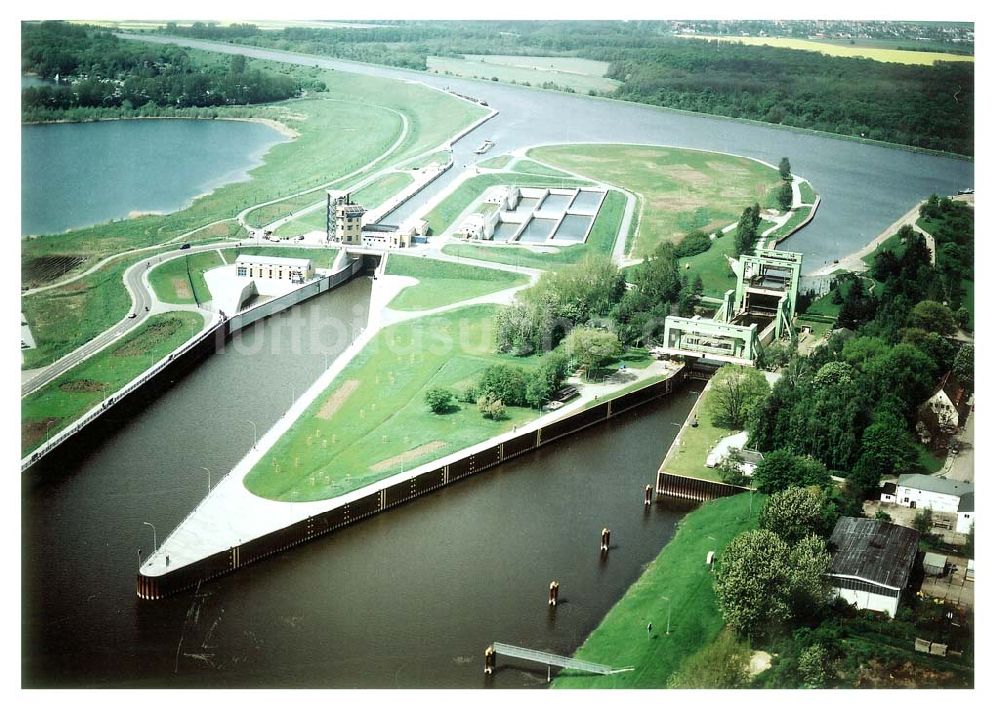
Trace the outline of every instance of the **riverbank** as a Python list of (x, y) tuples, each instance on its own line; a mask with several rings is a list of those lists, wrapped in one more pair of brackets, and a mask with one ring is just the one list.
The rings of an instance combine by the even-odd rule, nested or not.
[[(172, 115), (131, 115), (124, 112), (120, 115), (114, 116), (104, 116), (89, 118), (68, 118), (27, 121), (22, 121), (21, 125), (79, 124), (99, 122), (134, 120), (216, 120), (246, 122), (256, 123), (268, 126), (290, 139), (298, 138), (300, 133), (284, 123), (275, 119), (251, 116), (243, 117), (220, 115), (213, 116), (195, 115), (175, 115), (178, 109), (169, 109)], [(273, 106), (275, 104), (259, 104), (263, 107)], [(154, 211), (147, 214), (162, 214)], [(197, 111), (203, 111), (207, 109), (193, 109)]]
[(737, 534), (756, 527), (760, 500), (751, 501), (747, 494), (704, 503), (681, 520), (674, 536), (574, 654), (575, 658), (617, 667), (634, 666), (634, 671), (604, 676), (574, 675), (572, 671), (563, 671), (553, 682), (552, 687), (564, 689), (597, 688), (666, 688), (683, 660), (714, 640), (724, 625), (714, 594), (712, 568), (705, 563), (708, 553), (714, 551), (717, 555)]

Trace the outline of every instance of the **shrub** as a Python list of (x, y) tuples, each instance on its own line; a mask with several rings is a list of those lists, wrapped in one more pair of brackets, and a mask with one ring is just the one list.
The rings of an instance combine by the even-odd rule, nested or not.
[(477, 401), (477, 407), (484, 417), (493, 420), (500, 420), (506, 417), (506, 409), (503, 401), (490, 394), (486, 394), (479, 397)]
[(453, 406), (453, 395), (449, 390), (442, 387), (432, 387), (426, 391), (424, 396), (425, 402), (432, 413), (437, 414), (445, 414), (452, 410)]
[(676, 247), (674, 253), (677, 258), (682, 258), (696, 255), (707, 251), (711, 248), (712, 242), (711, 238), (705, 233), (701, 231), (692, 231), (686, 235)]

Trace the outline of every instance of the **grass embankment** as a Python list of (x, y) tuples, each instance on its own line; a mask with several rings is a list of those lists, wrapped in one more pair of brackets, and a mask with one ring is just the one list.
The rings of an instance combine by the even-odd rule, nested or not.
[(508, 154), (501, 155), (489, 158), (478, 163), (478, 166), (485, 168), (496, 169), (504, 168), (512, 160), (512, 156)]
[(398, 169), (412, 170), (426, 167), (434, 163), (441, 165), (446, 165), (451, 157), (451, 150), (442, 150), (403, 164)]
[(615, 145), (611, 144), (589, 145), (540, 146), (529, 151), (528, 155), (555, 166), (607, 183), (619, 186), (643, 197), (641, 224), (631, 255), (639, 258), (649, 253), (662, 241), (678, 241), (691, 230), (700, 229), (710, 232), (737, 221), (743, 209), (755, 202), (764, 204), (770, 191), (780, 184), (779, 171), (750, 159), (708, 152), (651, 146)]
[(508, 406), (506, 420), (494, 421), (483, 418), (475, 404), (458, 403), (452, 413), (441, 415), (430, 414), (423, 397), (429, 387), (446, 387), (457, 393), (476, 383), (483, 368), (498, 362), (510, 362), (530, 370), (541, 358), (518, 358), (494, 354), (493, 322), (497, 306), (480, 305), (399, 323), (381, 330), (246, 476), (244, 483), (250, 492), (272, 500), (299, 501), (328, 499), (506, 432), (536, 417), (536, 411)]
[[(394, 153), (370, 168), (374, 169), (430, 150), (487, 112), (484, 108), (420, 85), (326, 70), (318, 77), (327, 83), (329, 94), (253, 108), (254, 115), (283, 122), (298, 133), (297, 139), (274, 146), (264, 158), (264, 164), (250, 171), (251, 181), (228, 184), (194, 201), (189, 208), (167, 215), (150, 215), (22, 241), (22, 264), (43, 256), (74, 257), (74, 265), (60, 275), (67, 276), (84, 270), (103, 257), (126, 250), (161, 243), (214, 221), (232, 219), (239, 211), (254, 204), (334, 181), (375, 159), (396, 141), (402, 121), (390, 108), (409, 118), (409, 133)], [(24, 309), (39, 348), (26, 356), (26, 368), (45, 365), (101, 332), (127, 313), (128, 298), (112, 266), (83, 284), (77, 283), (24, 299)], [(241, 236), (242, 229), (232, 221), (203, 230), (186, 240), (221, 235)], [(312, 69), (262, 61), (269, 68), (312, 75)], [(214, 112), (216, 116), (245, 115), (248, 107), (237, 107), (230, 111), (223, 107)], [(342, 159), (330, 160), (329, 155), (340, 155)]]
[[(380, 205), (391, 197), (410, 185), (413, 181), (413, 177), (407, 173), (393, 172), (379, 178), (351, 195), (352, 201), (370, 210)], [(318, 199), (313, 196), (305, 206), (321, 202), (324, 206), (318, 208), (314, 211), (281, 225), (274, 233), (278, 236), (295, 236), (312, 231), (325, 231), (327, 224), (327, 215), (325, 206), (326, 194), (325, 190), (318, 192)]]
[(453, 226), (459, 215), (484, 193), (488, 188), (498, 185), (512, 185), (520, 187), (572, 187), (590, 184), (582, 181), (566, 178), (555, 178), (515, 172), (507, 172), (476, 175), (466, 180), (425, 215), (424, 219), (428, 222), (431, 234), (438, 235), (446, 233), (449, 227)]
[[(876, 46), (868, 46), (853, 44), (837, 44), (830, 41), (822, 41), (785, 37), (751, 37), (682, 35), (695, 39), (740, 43), (749, 45), (777, 47), (816, 52), (835, 57), (860, 57), (882, 62), (929, 66), (937, 62), (953, 62), (974, 61), (974, 56), (949, 53), (899, 49)], [(892, 42), (898, 46), (897, 41)]]
[(816, 199), (816, 192), (808, 181), (803, 180), (799, 184), (799, 188), (802, 204), (806, 206), (812, 205)]
[(737, 279), (730, 265), (727, 257), (732, 256), (735, 246), (735, 229), (719, 238), (713, 240), (709, 250), (691, 257), (678, 259), (678, 265), (682, 273), (692, 280), (696, 274), (701, 274), (704, 290), (702, 294), (721, 298), (727, 290), (735, 289)]
[(685, 421), (660, 468), (663, 472), (714, 481), (721, 481), (718, 469), (705, 467), (706, 459), (711, 449), (723, 438), (739, 432), (714, 426), (709, 413), (710, 387), (701, 394), (693, 410), (699, 425), (694, 428)]
[(165, 247), (136, 255), (118, 257), (95, 272), (66, 285), (33, 295), (22, 297), (21, 306), (31, 327), (37, 348), (23, 351), (23, 369), (31, 369), (48, 365), (92, 339), (126, 317), (131, 307), (131, 300), (123, 284), (124, 273), (130, 266), (156, 254), (173, 251), (176, 247)]
[(234, 263), (238, 255), (253, 255), (276, 256), (288, 258), (298, 258), (311, 259), (315, 268), (322, 268), (327, 269), (331, 268), (340, 250), (321, 247), (312, 248), (304, 247), (278, 247), (256, 246), (243, 246), (236, 248), (226, 248), (222, 252), (227, 263)]
[(551, 253), (539, 252), (526, 247), (510, 245), (500, 246), (487, 246), (476, 244), (448, 244), (442, 249), (443, 253), (450, 255), (545, 270), (555, 270), (581, 261), (589, 254), (611, 254), (622, 220), (627, 200), (624, 194), (616, 190), (611, 190), (607, 195), (600, 209), (587, 241), (583, 244), (566, 247), (549, 247), (557, 249)]
[[(705, 563), (708, 551), (719, 553), (739, 533), (755, 527), (761, 500), (754, 500), (751, 511), (747, 493), (707, 502), (683, 518), (674, 537), (608, 613), (575, 654), (576, 658), (617, 667), (634, 666), (634, 671), (605, 676), (577, 675), (566, 669), (556, 677), (552, 686), (558, 688), (665, 688), (683, 660), (714, 640), (724, 625), (715, 597), (712, 572)], [(646, 623), (653, 623), (652, 637), (647, 638)], [(668, 615), (670, 619), (670, 635), (665, 634)]]
[(428, 70), (433, 73), (500, 81), (547, 88), (560, 88), (582, 93), (610, 93), (622, 82), (604, 77), (608, 69), (608, 62), (570, 57), (491, 55), (465, 55), (461, 57), (430, 56), (426, 58)]
[(210, 251), (185, 255), (157, 266), (149, 273), (149, 281), (158, 299), (166, 303), (181, 304), (204, 303), (210, 301), (212, 297), (204, 277), (205, 271), (223, 265), (223, 261), (218, 252)]
[(21, 414), (21, 453), (25, 456), (50, 437), (68, 426), (102, 400), (116, 392), (141, 373), (196, 334), (205, 325), (202, 313), (177, 312), (153, 315), (136, 330), (35, 392), (22, 399)]
[(567, 173), (529, 159), (520, 159), (512, 166), (511, 170), (528, 174), (555, 177), (573, 178)]
[(419, 279), (421, 283), (406, 288), (397, 295), (389, 305), (393, 309), (403, 311), (428, 310), (529, 283), (526, 276), (506, 271), (416, 257), (391, 254), (385, 269), (387, 275), (409, 276)]

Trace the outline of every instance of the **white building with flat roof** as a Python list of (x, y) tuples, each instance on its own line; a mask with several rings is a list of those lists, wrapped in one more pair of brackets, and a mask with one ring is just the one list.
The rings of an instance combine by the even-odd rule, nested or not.
[(292, 258), (273, 256), (239, 255), (236, 260), (236, 276), (241, 277), (280, 280), (286, 280), (292, 283), (300, 284), (312, 279), (315, 273), (312, 261), (308, 259)]

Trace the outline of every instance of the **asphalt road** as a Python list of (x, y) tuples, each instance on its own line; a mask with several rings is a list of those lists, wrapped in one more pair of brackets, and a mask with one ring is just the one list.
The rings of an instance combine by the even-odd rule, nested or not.
[(232, 246), (227, 242), (192, 247), (188, 249), (168, 252), (153, 256), (141, 261), (127, 269), (124, 275), (124, 282), (132, 301), (132, 306), (128, 315), (136, 314), (134, 318), (128, 316), (84, 345), (48, 366), (39, 370), (37, 375), (21, 385), (22, 397), (37, 390), (99, 351), (129, 331), (143, 323), (149, 316), (155, 302), (155, 294), (144, 284), (143, 277), (147, 270), (161, 263), (187, 254), (214, 250), (223, 246)]

